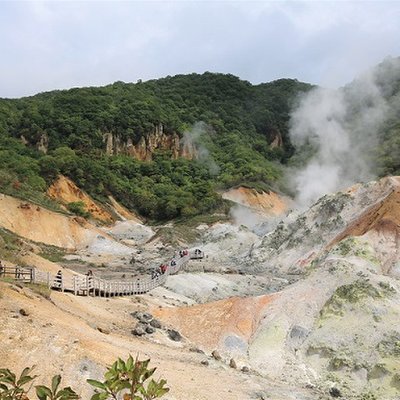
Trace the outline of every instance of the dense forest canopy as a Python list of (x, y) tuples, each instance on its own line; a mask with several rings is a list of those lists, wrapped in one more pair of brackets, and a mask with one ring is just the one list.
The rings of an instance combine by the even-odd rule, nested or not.
[[(188, 216), (213, 210), (222, 203), (215, 189), (245, 183), (273, 184), (280, 177), (280, 163), (285, 162), (293, 150), (287, 135), (290, 110), (298, 94), (310, 89), (311, 85), (287, 79), (254, 86), (232, 75), (206, 73), (175, 76), (133, 84), (119, 82), (103, 87), (78, 88), (62, 91), (55, 91), (15, 100), (4, 99), (0, 101), (1, 166), (0, 187), (5, 192), (39, 199), (53, 179), (60, 173), (68, 176), (101, 202), (111, 193), (125, 205), (138, 211), (143, 215), (155, 219), (166, 219), (181, 216)], [(169, 149), (155, 150), (151, 161), (142, 161), (125, 154), (109, 155), (105, 152), (104, 133), (110, 133), (122, 141), (130, 139), (134, 146), (160, 123), (166, 136), (174, 134), (182, 138), (201, 121), (201, 132), (195, 139), (201, 153), (197, 160), (171, 157)], [(270, 145), (276, 137), (281, 141), (275, 148)], [(37, 150), (44, 146), (47, 154)], [(210, 160), (217, 167), (210, 169)]]
[[(103, 87), (91, 87), (49, 92), (19, 99), (0, 99), (0, 191), (46, 203), (45, 190), (59, 174), (64, 174), (99, 201), (106, 201), (109, 193), (129, 208), (134, 209), (144, 216), (157, 220), (191, 216), (217, 209), (222, 203), (216, 190), (241, 184), (259, 187), (270, 187), (275, 185), (282, 175), (282, 167), (295, 153), (288, 134), (290, 113), (302, 94), (310, 90), (313, 86), (296, 80), (284, 79), (258, 85), (253, 85), (232, 75), (208, 73), (181, 75), (132, 84), (119, 82)], [(194, 160), (183, 157), (174, 157), (171, 148), (154, 148), (150, 159), (142, 160), (124, 152), (106, 153), (105, 135), (110, 135), (120, 143), (130, 143), (135, 147), (161, 124), (166, 137), (173, 136), (183, 144), (187, 138), (194, 141), (198, 153)], [(387, 128), (387, 141), (381, 149), (384, 160), (382, 172), (395, 172), (398, 167), (385, 152), (385, 146), (390, 146), (399, 137), (391, 131), (398, 131), (398, 119)]]

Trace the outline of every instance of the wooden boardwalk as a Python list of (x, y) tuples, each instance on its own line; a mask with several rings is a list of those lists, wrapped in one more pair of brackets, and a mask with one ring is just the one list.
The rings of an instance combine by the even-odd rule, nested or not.
[(6, 277), (27, 283), (33, 283), (44, 284), (53, 289), (72, 293), (76, 295), (97, 296), (105, 297), (124, 296), (143, 294), (165, 283), (169, 275), (175, 274), (180, 270), (192, 259), (204, 259), (204, 252), (197, 253), (191, 252), (186, 255), (175, 259), (175, 265), (167, 264), (166, 272), (153, 277), (148, 275), (132, 280), (118, 281), (101, 279), (94, 276), (80, 275), (63, 276), (63, 273), (54, 275), (48, 272), (41, 271), (33, 267), (3, 267), (0, 276)]

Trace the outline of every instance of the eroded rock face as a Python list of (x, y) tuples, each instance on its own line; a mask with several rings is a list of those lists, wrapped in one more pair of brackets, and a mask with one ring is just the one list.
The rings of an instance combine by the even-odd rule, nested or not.
[(37, 144), (37, 149), (41, 152), (45, 153), (46, 154), (48, 150), (49, 140), (47, 133), (43, 133), (40, 138), (38, 143)]
[(270, 148), (272, 149), (279, 148), (283, 148), (283, 139), (281, 134), (279, 130), (275, 128), (272, 128), (268, 133), (269, 138), (270, 136)]
[(109, 155), (115, 155), (122, 154), (129, 155), (143, 161), (148, 161), (152, 160), (153, 153), (157, 150), (170, 150), (172, 159), (176, 159), (179, 157), (190, 159), (196, 158), (197, 154), (197, 151), (194, 145), (189, 145), (181, 140), (177, 133), (167, 134), (164, 130), (164, 126), (160, 123), (149, 133), (141, 137), (138, 143), (134, 144), (132, 139), (128, 138), (125, 142), (121, 137), (110, 132), (104, 133), (103, 140), (106, 146), (106, 153)]

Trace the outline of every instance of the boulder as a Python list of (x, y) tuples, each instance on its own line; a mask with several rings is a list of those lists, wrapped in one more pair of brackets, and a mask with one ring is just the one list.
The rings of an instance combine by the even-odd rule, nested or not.
[(234, 369), (237, 369), (237, 365), (235, 360), (232, 358), (231, 357), (229, 364), (230, 367)]
[(156, 319), (152, 319), (150, 322), (150, 324), (153, 328), (160, 329), (162, 326), (160, 321)]
[(205, 352), (197, 347), (190, 347), (189, 350), (191, 352), (202, 354), (205, 354)]
[(143, 313), (139, 311), (135, 311), (131, 313), (131, 316), (134, 318), (139, 319), (143, 317)]
[(141, 336), (145, 335), (146, 331), (146, 327), (142, 325), (138, 325), (132, 330), (132, 334), (136, 336)]
[(222, 358), (220, 354), (217, 350), (214, 350), (211, 354), (214, 359), (218, 361), (220, 361)]
[(170, 328), (167, 332), (170, 339), (174, 341), (180, 341), (182, 340), (182, 336), (181, 335), (178, 331), (171, 329)]
[(29, 316), (30, 314), (30, 312), (25, 309), (22, 308), (19, 310), (19, 314), (23, 316)]
[(143, 318), (147, 320), (148, 321), (152, 320), (153, 318), (152, 314), (145, 312), (143, 314)]
[(149, 334), (153, 334), (155, 332), (155, 328), (149, 325), (147, 325), (145, 329), (145, 332)]
[(330, 396), (336, 398), (342, 397), (341, 391), (337, 388), (336, 387), (332, 387), (329, 391)]

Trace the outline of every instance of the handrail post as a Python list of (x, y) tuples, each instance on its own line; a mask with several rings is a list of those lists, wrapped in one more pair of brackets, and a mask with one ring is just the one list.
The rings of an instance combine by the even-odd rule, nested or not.
[(76, 297), (77, 293), (77, 288), (76, 277), (74, 274), (73, 279), (73, 286), (74, 294)]

